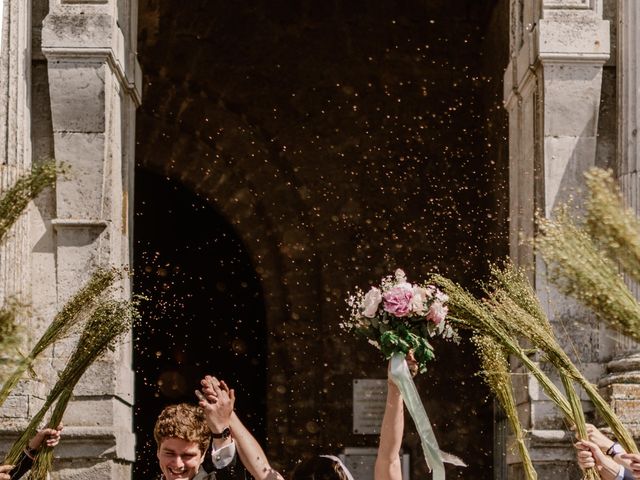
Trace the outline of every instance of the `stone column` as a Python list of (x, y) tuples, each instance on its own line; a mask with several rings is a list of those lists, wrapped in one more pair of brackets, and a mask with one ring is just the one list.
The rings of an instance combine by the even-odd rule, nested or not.
[(4, 19), (5, 19), (4, 14), (4, 0), (0, 1), (0, 59), (2, 55), (2, 47), (5, 28), (4, 25), (5, 24)]
[[(638, 167), (640, 163), (640, 144), (638, 140), (638, 129), (640, 125), (640, 100), (639, 96), (640, 82), (640, 3), (635, 0), (618, 0), (617, 25), (617, 97), (618, 127), (617, 173), (624, 200), (640, 215), (640, 208)], [(614, 358), (607, 366), (608, 374), (600, 380), (599, 385), (612, 404), (616, 412), (631, 429), (635, 437), (640, 437), (640, 418), (636, 415), (640, 404), (640, 355), (637, 343), (622, 335), (609, 332), (615, 339)], [(629, 280), (629, 285), (636, 297), (640, 299), (640, 290), (638, 284)]]
[[(598, 117), (603, 65), (609, 57), (609, 23), (602, 19), (602, 4), (597, 0), (543, 0), (535, 2), (524, 2), (513, 0), (511, 4), (512, 59), (505, 74), (505, 101), (510, 120), (510, 221), (511, 256), (515, 263), (529, 269), (537, 291), (551, 320), (558, 326), (557, 334), (592, 378), (599, 376), (602, 371), (598, 356), (597, 331), (587, 327), (568, 336), (563, 326), (576, 319), (584, 319), (586, 313), (571, 301), (553, 292), (547, 281), (544, 266), (524, 240), (531, 238), (534, 232), (534, 211), (539, 211), (548, 216), (557, 205), (565, 201), (583, 185), (583, 171), (595, 164)], [(521, 420), (530, 433), (530, 451), (540, 478), (568, 478), (576, 467), (570, 439), (566, 437), (560, 414), (546, 398), (535, 381), (516, 376), (522, 387), (518, 401)], [(523, 478), (518, 458), (508, 456), (508, 478)], [(585, 345), (578, 352), (571, 348), (572, 344)]]
[[(0, 190), (4, 190), (15, 182), (18, 177), (28, 172), (32, 164), (31, 131), (31, 0), (0, 0), (4, 7), (1, 26), (2, 50), (0, 57)], [(23, 301), (29, 302), (31, 290), (31, 275), (30, 262), (31, 258), (30, 219), (35, 209), (31, 205), (14, 225), (5, 240), (0, 246), (0, 298), (2, 302), (8, 297), (17, 296)], [(2, 429), (0, 436), (0, 450), (5, 451), (11, 435), (20, 425), (24, 424), (38, 407), (43, 395), (42, 385), (36, 381), (24, 381), (14, 392), (0, 410)], [(24, 331), (24, 343), (30, 341), (28, 337), (37, 327), (38, 321), (32, 316), (19, 319)]]
[[(109, 0), (61, 0), (52, 3), (42, 26), (42, 51), (47, 59), (53, 145), (56, 160), (69, 166), (71, 173), (57, 181), (51, 222), (53, 229), (51, 251), (38, 256), (39, 260), (52, 266), (56, 275), (47, 274), (49, 269), (40, 269), (42, 284), (38, 292), (34, 292), (34, 303), (47, 303), (42, 297), (53, 298), (59, 308), (87, 279), (97, 265), (128, 265), (130, 261), (132, 174), (134, 159), (135, 108), (140, 102), (140, 72), (135, 53), (135, 31), (130, 22), (135, 16), (135, 1)], [(130, 464), (134, 461), (134, 436), (132, 432), (133, 374), (131, 368), (131, 342), (127, 342), (93, 366), (75, 390), (65, 418), (66, 440), (57, 451), (61, 457), (57, 478), (130, 478)], [(71, 350), (70, 341), (56, 346), (52, 367), (59, 368)], [(126, 298), (131, 294), (127, 280), (121, 287), (119, 294)]]
[[(0, 59), (0, 187), (4, 189), (15, 182), (16, 178), (28, 171), (31, 166), (30, 120), (31, 42), (30, 25), (31, 1), (7, 0), (2, 23), (3, 50)], [(28, 297), (30, 285), (29, 269), (27, 268), (29, 255), (28, 224), (28, 213), (21, 217), (13, 228), (5, 243), (0, 246), (0, 299), (13, 295)]]

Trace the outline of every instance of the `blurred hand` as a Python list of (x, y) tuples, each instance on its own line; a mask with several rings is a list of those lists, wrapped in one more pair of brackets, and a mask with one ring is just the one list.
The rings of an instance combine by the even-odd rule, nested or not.
[(611, 480), (615, 479), (621, 466), (610, 457), (603, 453), (596, 443), (588, 441), (580, 441), (575, 444), (577, 451), (577, 460), (579, 465), (582, 470), (589, 468), (595, 467), (603, 480)]
[(417, 361), (414, 356), (414, 353), (411, 349), (407, 355), (406, 355), (405, 359), (409, 368), (410, 373), (414, 377), (418, 374), (419, 370), (419, 366)]
[(1, 465), (0, 468), (0, 480), (10, 480), (10, 477), (9, 472), (14, 468), (13, 465)]
[[(417, 361), (414, 356), (413, 350), (410, 350), (405, 357), (405, 360), (412, 376), (415, 377), (419, 371), (419, 366)], [(391, 360), (389, 361), (388, 366), (388, 377), (390, 381)]]
[(44, 442), (45, 445), (49, 447), (55, 447), (59, 443), (63, 426), (61, 423), (56, 429), (50, 428), (46, 428), (39, 431), (37, 433), (29, 442), (28, 447), (31, 449), (36, 450), (40, 448)]
[(628, 463), (628, 467), (636, 478), (640, 478), (640, 454), (624, 453), (619, 457)]
[[(589, 445), (592, 442), (577, 442), (575, 446), (577, 450), (577, 459), (579, 467), (584, 471), (589, 468), (596, 468), (596, 461), (594, 453)], [(595, 450), (599, 450), (597, 446)]]
[(595, 444), (605, 453), (615, 442), (606, 436), (597, 428), (593, 425), (588, 423), (586, 425), (586, 429), (589, 441)]

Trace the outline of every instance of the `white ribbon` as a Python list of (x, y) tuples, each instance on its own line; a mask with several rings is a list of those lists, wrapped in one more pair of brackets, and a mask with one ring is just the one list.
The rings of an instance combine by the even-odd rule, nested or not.
[(390, 374), (391, 378), (400, 391), (409, 412), (415, 424), (420, 437), (425, 458), (429, 470), (433, 472), (433, 480), (445, 480), (444, 462), (450, 463), (459, 466), (467, 466), (462, 460), (455, 456), (447, 453), (440, 450), (432, 427), (417, 390), (405, 359), (405, 355), (400, 353), (396, 353), (391, 357)]

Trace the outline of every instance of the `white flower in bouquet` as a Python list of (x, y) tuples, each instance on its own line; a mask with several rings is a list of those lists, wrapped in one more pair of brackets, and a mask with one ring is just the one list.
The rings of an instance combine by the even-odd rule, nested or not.
[(440, 300), (435, 300), (431, 305), (428, 312), (426, 316), (427, 320), (431, 320), (434, 324), (439, 325), (445, 318), (448, 312), (448, 307), (444, 305)]
[(432, 284), (416, 283), (408, 282), (404, 270), (398, 269), (391, 275), (383, 277), (379, 286), (370, 287), (366, 294), (356, 287), (355, 293), (346, 300), (351, 309), (349, 318), (341, 323), (342, 328), (364, 336), (388, 358), (394, 353), (405, 353), (413, 351), (422, 371), (426, 371), (426, 363), (434, 358), (434, 350), (428, 339), (437, 337), (458, 342), (458, 336), (446, 320), (448, 309), (446, 305), (448, 296)]
[(412, 298), (410, 304), (411, 309), (413, 314), (421, 316), (425, 314), (425, 304), (429, 298), (429, 294), (427, 289), (414, 284), (412, 291)]
[(362, 311), (362, 315), (366, 317), (371, 318), (375, 317), (378, 311), (378, 307), (382, 301), (382, 295), (381, 290), (375, 287), (371, 287), (371, 288), (364, 297), (361, 306)]

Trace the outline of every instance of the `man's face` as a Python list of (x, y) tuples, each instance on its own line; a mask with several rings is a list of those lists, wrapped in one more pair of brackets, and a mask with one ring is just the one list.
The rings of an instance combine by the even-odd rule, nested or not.
[(174, 437), (163, 439), (157, 453), (161, 471), (166, 480), (192, 480), (197, 473), (204, 458), (204, 452), (201, 452), (198, 443), (189, 441)]

